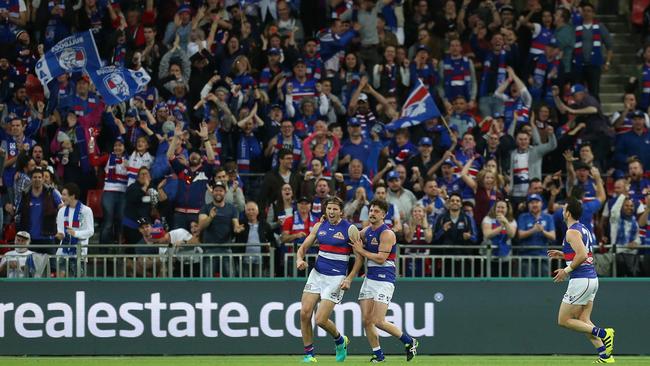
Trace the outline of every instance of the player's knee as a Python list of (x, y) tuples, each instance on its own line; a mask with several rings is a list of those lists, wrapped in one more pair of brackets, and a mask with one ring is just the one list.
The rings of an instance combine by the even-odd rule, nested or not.
[(316, 323), (318, 327), (324, 328), (329, 320), (328, 317), (322, 316), (317, 316), (316, 319)]
[(372, 317), (368, 316), (367, 316), (363, 318), (363, 325), (365, 329), (366, 329), (373, 326), (374, 324), (374, 320)]
[(307, 321), (307, 322), (311, 320), (312, 312), (313, 314), (313, 309), (305, 308), (301, 308), (300, 313), (301, 321)]

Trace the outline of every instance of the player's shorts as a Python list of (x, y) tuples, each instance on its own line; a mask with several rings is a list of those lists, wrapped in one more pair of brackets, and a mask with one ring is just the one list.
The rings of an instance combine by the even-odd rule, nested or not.
[(366, 277), (363, 282), (359, 295), (358, 300), (365, 300), (369, 299), (386, 304), (389, 304), (392, 298), (394, 291), (394, 284), (390, 282), (373, 280)]
[(344, 275), (336, 276), (327, 276), (320, 273), (314, 269), (312, 269), (305, 285), (303, 292), (320, 294), (321, 300), (328, 300), (337, 304), (340, 303), (344, 293), (340, 286), (345, 277)]
[(594, 300), (599, 286), (598, 278), (575, 278), (569, 280), (568, 287), (562, 301), (565, 303), (573, 305), (587, 305), (587, 303)]

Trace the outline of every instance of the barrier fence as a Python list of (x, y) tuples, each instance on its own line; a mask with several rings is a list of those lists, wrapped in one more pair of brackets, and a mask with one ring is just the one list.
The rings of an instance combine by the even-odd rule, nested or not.
[[(89, 254), (81, 255), (36, 253), (29, 255), (21, 254), (5, 255), (4, 264), (0, 266), (0, 277), (20, 278), (25, 277), (110, 277), (114, 278), (129, 277), (151, 278), (172, 277), (194, 278), (209, 277), (243, 278), (278, 277), (306, 277), (317, 258), (317, 248), (306, 254), (307, 270), (296, 269), (296, 252), (272, 247), (269, 243), (250, 245), (243, 243), (229, 244), (202, 244), (196, 247), (181, 248), (165, 245), (137, 244), (129, 245), (110, 245), (92, 244), (85, 247), (78, 244), (75, 253), (81, 253), (86, 247)], [(474, 278), (550, 277), (554, 270), (564, 266), (563, 261), (539, 255), (524, 255), (494, 256), (491, 245), (460, 246), (456, 245), (400, 245), (396, 261), (398, 276), (406, 278)], [(593, 257), (599, 275), (617, 277), (619, 262), (617, 255), (629, 257), (628, 253), (618, 254), (616, 246), (610, 246), (608, 253), (597, 253)], [(40, 252), (55, 252), (59, 246), (30, 244), (27, 248)], [(558, 247), (517, 246), (515, 252), (529, 252), (534, 250), (561, 249)], [(15, 245), (1, 245), (15, 249), (22, 247)], [(143, 250), (148, 254), (134, 254)], [(638, 263), (644, 257), (638, 254)], [(249, 250), (252, 246), (256, 248), (254, 253)], [(645, 260), (650, 259), (646, 253)]]

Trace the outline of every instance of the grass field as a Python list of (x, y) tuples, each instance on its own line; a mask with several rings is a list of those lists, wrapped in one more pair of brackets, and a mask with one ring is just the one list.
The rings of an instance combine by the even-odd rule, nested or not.
[[(228, 365), (245, 366), (283, 366), (300, 364), (300, 356), (185, 356), (181, 357), (173, 356), (168, 357), (0, 357), (0, 366), (29, 366), (33, 365), (46, 366), (132, 366), (224, 366)], [(395, 365), (437, 365), (470, 366), (493, 365), (497, 366), (544, 365), (584, 365), (591, 364), (595, 357), (589, 356), (419, 356), (409, 363), (405, 361), (404, 356), (391, 355), (387, 357), (387, 363)], [(617, 364), (628, 365), (650, 365), (650, 357), (630, 356), (620, 356), (616, 358)], [(346, 360), (345, 365), (369, 365), (369, 356), (351, 356)], [(332, 355), (320, 355), (318, 365), (332, 365), (337, 364)]]

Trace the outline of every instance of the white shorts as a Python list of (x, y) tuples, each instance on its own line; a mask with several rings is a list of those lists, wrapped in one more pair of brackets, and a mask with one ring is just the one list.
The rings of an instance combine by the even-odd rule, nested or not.
[(364, 300), (369, 299), (386, 304), (389, 304), (392, 298), (394, 291), (394, 284), (390, 282), (373, 280), (366, 277), (363, 282), (359, 295), (358, 300)]
[(344, 291), (339, 287), (346, 276), (342, 275), (338, 276), (328, 276), (321, 274), (314, 269), (312, 269), (306, 283), (303, 292), (320, 294), (321, 300), (328, 300), (338, 304), (342, 299)]
[(570, 279), (566, 293), (565, 293), (562, 302), (573, 305), (587, 305), (587, 303), (594, 300), (599, 286), (598, 278), (577, 278), (573, 279)]

